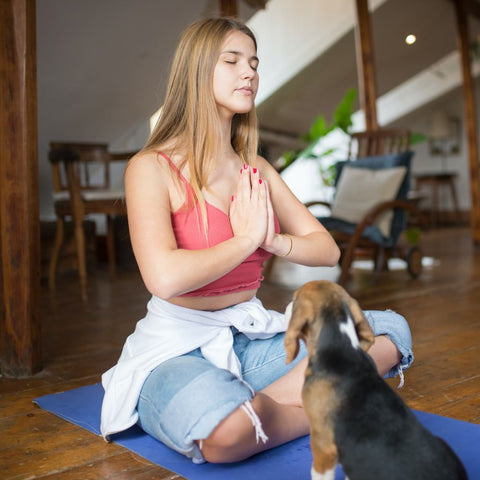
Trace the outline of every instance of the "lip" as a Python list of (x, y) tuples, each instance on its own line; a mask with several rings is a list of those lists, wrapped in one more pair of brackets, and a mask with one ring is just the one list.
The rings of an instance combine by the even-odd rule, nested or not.
[(253, 95), (253, 90), (252, 88), (248, 86), (244, 86), (237, 89), (237, 91), (238, 91), (243, 94), (248, 96)]

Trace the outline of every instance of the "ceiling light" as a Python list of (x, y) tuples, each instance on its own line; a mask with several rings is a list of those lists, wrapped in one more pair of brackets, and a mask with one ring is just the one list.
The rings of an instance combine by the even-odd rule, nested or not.
[(415, 43), (417, 38), (416, 37), (414, 34), (410, 34), (405, 37), (405, 42), (407, 45), (411, 45)]

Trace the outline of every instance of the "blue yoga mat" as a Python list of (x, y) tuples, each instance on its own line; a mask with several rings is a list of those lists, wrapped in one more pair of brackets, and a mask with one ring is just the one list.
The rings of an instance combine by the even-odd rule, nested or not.
[[(247, 460), (231, 464), (194, 464), (188, 459), (165, 446), (151, 437), (135, 426), (125, 432), (113, 436), (113, 441), (143, 457), (190, 480), (222, 480), (226, 479), (235, 480), (310, 480), (311, 455), (308, 436), (296, 440), (257, 455)], [(100, 383), (60, 393), (43, 396), (34, 400), (40, 407), (100, 436), (100, 411), (104, 392)], [(421, 422), (431, 432), (447, 441), (464, 463), (471, 480), (480, 479), (480, 426), (466, 422), (418, 411), (413, 411)], [(335, 480), (341, 480), (345, 478), (340, 465), (336, 471)]]

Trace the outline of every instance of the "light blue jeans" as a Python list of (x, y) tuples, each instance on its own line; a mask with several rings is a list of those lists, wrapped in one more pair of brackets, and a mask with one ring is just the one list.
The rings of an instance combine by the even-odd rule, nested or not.
[[(217, 368), (204, 359), (199, 349), (164, 362), (152, 371), (143, 385), (138, 404), (139, 425), (149, 434), (171, 448), (197, 461), (203, 461), (201, 452), (194, 440), (207, 438), (217, 425), (227, 416), (247, 401), (252, 399), (255, 391), (259, 391), (287, 373), (297, 363), (308, 354), (302, 342), (298, 356), (291, 364), (285, 365), (284, 333), (265, 340), (250, 340), (244, 335), (234, 329), (234, 350), (242, 366), (243, 381), (226, 370)], [(413, 360), (411, 334), (406, 320), (395, 312), (388, 311), (364, 311), (365, 316), (376, 336), (387, 335), (402, 353), (402, 362), (388, 373), (386, 377), (392, 377), (409, 367)]]

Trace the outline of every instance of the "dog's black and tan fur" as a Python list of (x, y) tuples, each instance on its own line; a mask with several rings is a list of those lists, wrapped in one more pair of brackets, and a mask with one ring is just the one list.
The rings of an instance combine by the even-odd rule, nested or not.
[(312, 480), (333, 480), (336, 463), (340, 462), (349, 480), (371, 480), (375, 479), (402, 480), (446, 480), (467, 479), (464, 467), (451, 449), (444, 441), (428, 432), (399, 397), (378, 374), (372, 360), (365, 352), (373, 342), (374, 336), (357, 302), (338, 285), (327, 281), (308, 282), (294, 294), (290, 322), (285, 338), (288, 364), (297, 356), (300, 338), (306, 342), (309, 358), (302, 395), (303, 405), (310, 422), (311, 432), (311, 446), (313, 458)]

